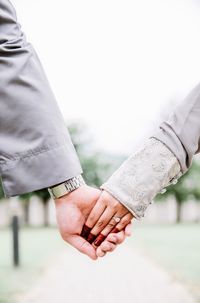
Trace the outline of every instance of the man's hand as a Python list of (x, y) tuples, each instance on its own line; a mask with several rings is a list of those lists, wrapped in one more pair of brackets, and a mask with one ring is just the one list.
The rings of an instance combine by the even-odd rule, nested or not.
[(84, 185), (70, 193), (60, 198), (55, 199), (57, 220), (60, 233), (63, 239), (76, 248), (81, 252), (87, 255), (94, 260), (97, 260), (96, 252), (95, 248), (88, 242), (80, 236), (83, 226), (87, 217), (96, 203), (100, 195), (100, 190)]
[(107, 253), (105, 252), (113, 251), (117, 245), (122, 243), (125, 239), (126, 236), (130, 235), (130, 226), (124, 230), (118, 233), (114, 234), (110, 234), (105, 240), (97, 249), (82, 237), (80, 236), (85, 222), (91, 211), (95, 205), (100, 196), (100, 190), (91, 187), (84, 185), (70, 193), (58, 199), (55, 199), (56, 211), (58, 225), (62, 238), (81, 252), (87, 255), (95, 261), (98, 257), (102, 257)]

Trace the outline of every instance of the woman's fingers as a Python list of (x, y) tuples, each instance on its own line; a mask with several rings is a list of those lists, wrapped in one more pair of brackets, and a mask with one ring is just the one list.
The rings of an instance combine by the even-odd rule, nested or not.
[(111, 221), (112, 223), (110, 224), (113, 224), (112, 227), (116, 225), (116, 223), (113, 218), (112, 218), (115, 213), (115, 212), (111, 207), (107, 207), (104, 212), (100, 217), (96, 223), (93, 227), (91, 231), (92, 234), (97, 235), (101, 232), (108, 223), (109, 225)]
[[(126, 209), (122, 210), (118, 213), (115, 213), (113, 209), (108, 207), (99, 219), (91, 231), (91, 234), (96, 236), (99, 235), (99, 234), (104, 236), (104, 238), (106, 237), (108, 233), (112, 231), (112, 230), (117, 224), (119, 219), (120, 220), (127, 212), (127, 210)], [(105, 228), (106, 229), (106, 233), (102, 233), (102, 232)], [(93, 241), (92, 242), (89, 241), (91, 244)]]
[[(84, 224), (83, 229), (81, 235), (83, 238), (87, 239), (88, 236), (92, 228), (90, 228), (85, 225)], [(125, 226), (125, 235), (127, 236), (131, 236), (132, 232), (132, 226), (131, 222)], [(99, 235), (99, 241), (104, 242), (103, 241), (106, 237), (106, 236), (109, 232), (107, 233), (106, 231), (107, 227), (106, 227), (103, 232)], [(120, 225), (118, 225), (118, 228), (115, 228), (111, 231), (114, 232), (112, 231), (116, 232), (119, 232)], [(127, 218), (122, 219), (124, 220)], [(123, 220), (122, 223), (123, 225)], [(102, 241), (101, 240), (102, 238)]]
[(122, 219), (116, 226), (117, 231), (121, 231), (122, 230), (130, 223), (133, 218), (133, 216), (129, 211), (129, 213), (125, 215)]
[[(118, 224), (115, 225), (117, 226), (111, 226), (110, 222), (101, 232), (95, 240), (93, 244), (97, 247), (101, 245), (101, 244), (106, 238), (109, 233), (117, 233), (122, 230), (126, 228), (126, 227), (131, 221), (133, 217), (133, 216), (130, 212), (128, 213), (127, 213), (123, 216)], [(129, 234), (130, 232), (128, 228), (126, 232)]]
[(86, 226), (90, 228), (92, 228), (98, 220), (106, 208), (106, 206), (104, 202), (103, 204), (101, 199), (99, 199), (90, 213), (85, 223)]
[(103, 229), (107, 226), (107, 232), (109, 232), (115, 227), (118, 222), (117, 219), (121, 219), (123, 216), (127, 214), (128, 210), (119, 202), (112, 196), (108, 193), (104, 191), (103, 191), (98, 201), (91, 212), (87, 219), (86, 224), (87, 227), (92, 228), (89, 235), (88, 234), (87, 240), (89, 243), (93, 243), (97, 235), (99, 235)]
[(90, 213), (84, 225), (81, 233), (81, 237), (82, 237), (87, 240), (89, 240), (88, 239), (89, 234), (91, 239), (92, 234), (91, 236), (90, 232), (95, 224), (98, 220), (101, 215), (104, 211), (106, 207), (99, 199)]
[(132, 235), (132, 223), (130, 222), (125, 228), (125, 234), (128, 238), (129, 237)]

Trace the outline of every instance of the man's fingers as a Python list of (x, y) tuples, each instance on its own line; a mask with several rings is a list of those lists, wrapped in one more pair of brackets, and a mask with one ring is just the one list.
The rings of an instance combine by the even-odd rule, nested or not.
[[(102, 239), (101, 243), (96, 249), (96, 253), (97, 257), (101, 257), (105, 256), (106, 252), (113, 251), (117, 246), (118, 245), (123, 243), (126, 237), (131, 235), (132, 229), (132, 223), (130, 222), (123, 230), (119, 231), (115, 228), (117, 232), (113, 233), (111, 233), (106, 237), (105, 238), (102, 234)], [(111, 250), (106, 250), (106, 249), (111, 242), (114, 245)]]
[(106, 255), (106, 251), (105, 253), (104, 251), (100, 249), (98, 252), (96, 252), (97, 257), (104, 257)]
[(113, 243), (106, 240), (106, 241), (103, 242), (101, 246), (101, 250), (105, 252), (111, 252), (115, 250), (113, 249), (115, 249), (117, 245)]
[(123, 230), (117, 233), (111, 233), (107, 236), (106, 241), (107, 241), (117, 244), (122, 244), (120, 243), (124, 242), (125, 238), (125, 231)]
[(109, 234), (102, 244), (98, 247), (97, 246), (96, 253), (97, 257), (102, 257), (108, 252), (114, 251), (116, 249), (117, 245), (122, 243), (125, 239), (125, 231), (122, 231), (115, 234)]
[(95, 260), (97, 259), (96, 252), (93, 246), (84, 239), (81, 237), (77, 235), (69, 235), (66, 239), (66, 241), (78, 250), (84, 254), (85, 254), (91, 258), (91, 259)]

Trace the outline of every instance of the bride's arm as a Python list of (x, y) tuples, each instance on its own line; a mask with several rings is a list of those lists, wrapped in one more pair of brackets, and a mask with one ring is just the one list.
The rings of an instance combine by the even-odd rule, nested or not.
[(146, 209), (153, 199), (159, 192), (163, 192), (169, 184), (176, 183), (180, 176), (188, 170), (191, 164), (194, 155), (200, 151), (200, 85), (197, 85), (190, 94), (176, 109), (169, 119), (160, 125), (159, 130), (151, 137), (139, 151), (130, 156), (110, 178), (101, 187), (113, 196), (131, 211), (134, 216), (138, 218), (143, 217)]
[[(163, 192), (168, 185), (175, 184), (178, 180), (189, 168), (191, 164), (193, 156), (200, 151), (200, 85), (198, 85), (191, 93), (177, 108), (170, 118), (160, 126), (156, 133), (151, 136), (139, 151), (131, 155), (108, 180), (101, 187), (103, 191), (99, 199), (89, 215), (86, 222), (87, 229), (89, 226), (90, 234), (87, 239), (89, 242), (89, 236), (99, 235), (94, 243), (97, 247), (102, 241), (111, 231), (115, 225), (114, 231), (122, 230), (130, 221), (132, 217), (140, 218), (144, 216), (145, 211), (153, 199), (159, 192)], [(101, 257), (101, 251), (102, 245), (97, 252)], [(126, 209), (131, 212), (124, 214)]]

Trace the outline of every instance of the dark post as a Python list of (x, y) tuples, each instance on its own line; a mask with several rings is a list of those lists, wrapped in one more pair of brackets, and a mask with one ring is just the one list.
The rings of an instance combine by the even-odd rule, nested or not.
[(19, 221), (18, 216), (14, 215), (16, 216), (13, 216), (12, 221), (12, 227), (13, 243), (13, 263), (15, 267), (19, 266)]

